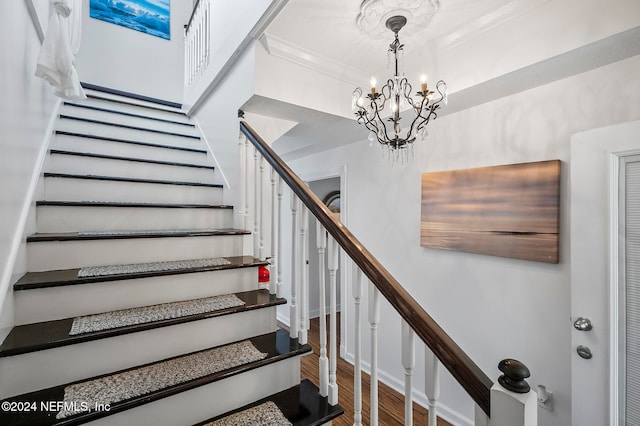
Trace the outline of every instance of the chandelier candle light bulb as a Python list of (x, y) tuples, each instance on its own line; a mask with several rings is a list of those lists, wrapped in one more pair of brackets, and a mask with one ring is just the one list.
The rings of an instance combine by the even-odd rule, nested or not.
[[(352, 105), (357, 117), (357, 122), (365, 126), (369, 132), (369, 137), (376, 139), (382, 145), (391, 150), (406, 149), (418, 138), (422, 139), (427, 135), (426, 127), (430, 120), (437, 118), (437, 112), (442, 101), (447, 102), (447, 85), (442, 79), (435, 84), (435, 92), (428, 89), (426, 72), (420, 75), (420, 91), (416, 92), (412, 98), (412, 87), (407, 78), (399, 72), (398, 60), (403, 51), (404, 45), (400, 42), (398, 34), (408, 21), (404, 16), (399, 15), (390, 17), (386, 22), (386, 27), (394, 33), (394, 40), (389, 46), (389, 53), (393, 55), (395, 63), (395, 74), (378, 91), (376, 78), (372, 76), (370, 81), (371, 93), (366, 95), (360, 87), (356, 88), (352, 95)], [(406, 102), (414, 112), (415, 116), (406, 128), (406, 135), (401, 135), (402, 130), (400, 111)], [(388, 101), (391, 116), (386, 119), (381, 118)], [(392, 123), (387, 129), (388, 122)], [(438, 96), (434, 96), (437, 91)]]

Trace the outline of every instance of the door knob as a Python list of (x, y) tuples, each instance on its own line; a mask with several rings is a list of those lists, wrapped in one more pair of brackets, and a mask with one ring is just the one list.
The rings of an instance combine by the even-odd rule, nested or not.
[(579, 356), (585, 359), (591, 359), (593, 355), (592, 354), (591, 350), (587, 347), (582, 345), (579, 345), (576, 349)]
[(591, 322), (588, 318), (579, 317), (573, 324), (575, 329), (579, 330), (580, 331), (589, 331), (593, 329)]

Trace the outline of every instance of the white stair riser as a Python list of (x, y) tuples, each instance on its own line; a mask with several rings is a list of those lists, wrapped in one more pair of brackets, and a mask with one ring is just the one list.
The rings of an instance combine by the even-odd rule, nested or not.
[[(100, 154), (131, 157), (162, 161), (170, 161), (201, 165), (210, 165), (212, 161), (208, 161), (206, 153), (177, 150), (124, 143), (64, 135), (56, 134), (50, 148), (55, 149)], [(197, 146), (192, 148), (204, 150), (204, 146)]]
[(222, 204), (222, 188), (213, 187), (135, 182), (53, 177), (44, 178), (45, 200), (66, 201), (112, 201), (158, 203), (205, 204)]
[(216, 229), (233, 227), (233, 209), (185, 208), (120, 207), (110, 207), (38, 206), (36, 210), (38, 227), (38, 231), (42, 233), (55, 232), (73, 232), (97, 230), (107, 231), (126, 230), (146, 230), (150, 229), (159, 230), (184, 229)]
[[(104, 108), (111, 109), (156, 117), (185, 122), (189, 122), (189, 118), (183, 114), (176, 114), (168, 111), (181, 111), (177, 109), (156, 104), (108, 94), (87, 91), (86, 94), (92, 94), (99, 97), (109, 99), (123, 100), (126, 104), (89, 98), (81, 103), (84, 104)], [(144, 105), (152, 107), (147, 109)]]
[[(188, 134), (197, 135), (197, 131), (195, 127), (152, 119), (155, 118), (160, 118), (164, 120), (171, 120), (179, 123), (185, 120), (176, 120), (172, 118), (156, 117), (143, 111), (133, 113), (140, 115), (153, 118), (146, 118), (136, 117), (104, 111), (95, 110), (84, 108), (69, 106), (64, 105), (61, 109), (60, 114), (102, 121), (111, 122), (139, 127), (148, 127), (157, 130)], [(102, 108), (116, 110), (120, 111), (117, 105), (114, 107), (99, 107)]]
[(14, 356), (0, 358), (0, 398), (29, 392), (137, 366), (175, 356), (228, 343), (271, 332), (276, 331), (275, 306), (169, 326), (66, 346)]
[[(99, 124), (68, 119), (59, 119), (56, 126), (56, 130), (85, 134), (136, 141), (191, 148), (200, 148), (203, 146), (201, 140), (197, 139), (140, 130), (131, 129), (114, 126)], [(182, 134), (186, 132), (175, 132)]]
[(88, 424), (104, 426), (145, 425), (181, 426), (198, 422), (214, 416), (220, 415), (296, 385), (300, 383), (299, 367), (300, 363), (298, 356), (271, 364), (203, 386), (103, 418)]
[[(143, 278), (62, 286), (20, 291), (14, 292), (15, 314), (16, 325), (20, 325), (61, 319), (110, 311), (213, 296), (253, 290), (258, 288), (258, 278), (257, 267), (243, 268), (159, 276)], [(81, 301), (81, 303), (69, 303), (69, 301)]]
[(33, 242), (27, 243), (27, 267), (29, 271), (40, 271), (66, 269), (90, 266), (99, 266), (193, 259), (226, 256), (243, 255), (243, 240), (242, 235), (225, 235), (221, 236), (176, 237), (117, 239)]
[(94, 175), (162, 180), (208, 183), (217, 183), (215, 177), (214, 170), (201, 168), (177, 166), (120, 160), (98, 158), (59, 154), (50, 154), (45, 167), (45, 171), (49, 172), (88, 175)]

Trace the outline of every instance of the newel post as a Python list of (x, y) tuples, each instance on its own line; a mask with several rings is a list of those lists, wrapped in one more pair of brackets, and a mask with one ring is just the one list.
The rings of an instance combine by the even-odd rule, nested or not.
[(491, 417), (487, 418), (480, 408), (476, 406), (476, 426), (537, 426), (537, 395), (530, 387), (526, 380), (530, 375), (528, 368), (522, 363), (513, 359), (504, 359), (498, 365), (499, 370), (503, 373), (492, 387), (490, 395), (491, 405)]

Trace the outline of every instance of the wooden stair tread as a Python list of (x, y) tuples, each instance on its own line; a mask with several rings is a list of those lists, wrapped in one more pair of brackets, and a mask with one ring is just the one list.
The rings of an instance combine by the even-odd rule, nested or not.
[[(160, 118), (116, 110), (112, 109), (93, 106), (84, 104), (80, 104), (72, 102), (64, 102), (64, 105), (67, 106), (95, 111), (117, 114), (119, 115), (136, 118), (145, 119), (166, 123), (180, 125), (193, 128), (196, 126), (194, 124)], [(100, 98), (104, 100), (109, 100), (104, 98)], [(172, 111), (166, 111), (169, 112), (174, 112)]]
[(267, 397), (225, 414), (198, 423), (193, 426), (202, 426), (208, 423), (248, 409), (264, 403), (270, 401), (274, 402), (290, 422), (295, 426), (313, 426), (322, 425), (343, 414), (345, 410), (338, 405), (334, 406), (330, 406), (326, 397), (321, 397), (318, 388), (310, 381), (305, 379), (298, 385)]
[(73, 116), (65, 114), (60, 114), (58, 118), (65, 120), (71, 120), (84, 122), (88, 123), (122, 128), (130, 130), (142, 131), (171, 136), (192, 139), (196, 140), (200, 140), (199, 136), (185, 134), (181, 133), (136, 126), (121, 124), (122, 123), (111, 122), (100, 120), (86, 118)]
[(141, 158), (127, 157), (93, 153), (72, 151), (65, 150), (51, 149), (49, 154), (58, 155), (62, 155), (84, 157), (103, 159), (122, 161), (136, 162), (153, 164), (170, 166), (194, 168), (214, 170), (214, 166), (185, 163), (165, 161), (147, 159)]
[(36, 206), (55, 206), (78, 207), (124, 207), (147, 208), (194, 208), (217, 209), (233, 209), (233, 206), (229, 205), (207, 204), (188, 204), (166, 203), (149, 203), (127, 202), (105, 201), (66, 201), (42, 200), (36, 202)]
[[(311, 347), (307, 345), (300, 345), (296, 339), (290, 339), (288, 332), (283, 330), (247, 339), (260, 351), (268, 354), (266, 358), (258, 361), (236, 367), (183, 383), (166, 388), (127, 400), (111, 404), (109, 411), (94, 412), (92, 411), (79, 414), (59, 420), (55, 418), (57, 412), (44, 412), (39, 410), (40, 401), (63, 401), (64, 395), (64, 388), (72, 383), (62, 385), (8, 398), (2, 401), (17, 401), (37, 404), (38, 410), (31, 412), (12, 412), (0, 411), (0, 424), (7, 426), (27, 426), (63, 425), (79, 424), (107, 416), (192, 389), (289, 358), (311, 352)], [(104, 375), (73, 382), (78, 383), (109, 375)], [(143, 367), (139, 366), (133, 368), (111, 373), (115, 374)]]
[(74, 318), (70, 318), (15, 326), (0, 346), (0, 358), (60, 347), (95, 340), (106, 338), (189, 322), (278, 305), (285, 304), (286, 300), (269, 294), (268, 290), (253, 290), (253, 291), (234, 293), (238, 298), (244, 301), (246, 305), (216, 311), (140, 324), (75, 335), (69, 335)]
[(107, 141), (119, 143), (123, 143), (148, 147), (175, 150), (198, 153), (207, 155), (207, 151), (202, 149), (158, 144), (149, 142), (135, 141), (131, 140), (90, 134), (56, 130), (55, 135), (68, 136), (93, 139), (104, 141)]
[(242, 268), (260, 266), (269, 264), (265, 261), (261, 261), (250, 256), (234, 256), (230, 257), (223, 257), (231, 263), (228, 265), (221, 265), (197, 268), (177, 269), (164, 271), (142, 272), (125, 274), (85, 277), (78, 277), (79, 268), (72, 269), (36, 272), (29, 272), (22, 276), (14, 285), (14, 290), (17, 291), (70, 285), (74, 285), (142, 278), (157, 276), (204, 272), (217, 270)]
[(96, 175), (84, 175), (59, 173), (44, 172), (44, 178), (59, 178), (76, 179), (93, 180), (108, 181), (125, 182), (140, 183), (159, 184), (202, 187), (219, 188), (224, 186), (220, 184), (214, 184), (195, 182), (173, 181), (166, 180), (146, 179), (138, 178), (120, 177)]

